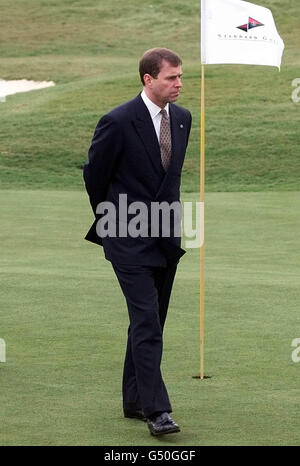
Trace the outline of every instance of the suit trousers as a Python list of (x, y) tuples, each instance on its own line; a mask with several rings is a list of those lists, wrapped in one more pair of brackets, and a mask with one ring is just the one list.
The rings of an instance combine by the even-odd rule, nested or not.
[(152, 267), (136, 265), (123, 265), (112, 263), (115, 272), (126, 300), (129, 316), (128, 338), (124, 364), (122, 389), (123, 397), (123, 409), (132, 410), (142, 409), (146, 417), (161, 412), (171, 412), (172, 410), (167, 391), (162, 376), (160, 367), (163, 347), (163, 330), (166, 317), (172, 288), (177, 268), (177, 263), (166, 267)]

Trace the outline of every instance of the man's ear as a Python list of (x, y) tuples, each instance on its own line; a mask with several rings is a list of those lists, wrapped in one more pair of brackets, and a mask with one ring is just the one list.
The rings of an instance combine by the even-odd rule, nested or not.
[(153, 79), (151, 75), (147, 73), (143, 76), (145, 86), (151, 86), (152, 80)]

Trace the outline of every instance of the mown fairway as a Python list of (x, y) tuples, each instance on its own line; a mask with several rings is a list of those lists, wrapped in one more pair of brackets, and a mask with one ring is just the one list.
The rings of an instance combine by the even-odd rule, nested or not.
[(150, 436), (146, 426), (136, 421), (122, 419), (121, 376), (128, 319), (124, 301), (109, 263), (105, 261), (101, 249), (82, 240), (93, 218), (82, 182), (82, 168), (96, 123), (106, 111), (140, 92), (137, 62), (144, 50), (156, 46), (171, 47), (182, 55), (184, 63), (184, 89), (178, 103), (190, 109), (193, 116), (193, 128), (183, 173), (182, 192), (184, 201), (198, 201), (200, 92), (199, 0), (163, 0), (142, 1), (66, 0), (2, 0), (0, 20), (0, 79), (18, 79), (53, 80), (58, 84), (53, 88), (10, 96), (0, 106), (0, 230), (1, 237), (0, 270), (0, 337), (6, 341), (7, 361), (0, 364), (1, 404), (0, 445), (299, 445), (299, 364), (292, 361), (292, 341), (300, 336), (299, 304), (300, 300), (299, 149), (300, 103), (291, 102), (292, 80), (300, 77), (299, 42), (299, 3), (295, 0), (262, 0), (258, 3), (272, 9), (278, 29), (286, 44), (281, 72), (267, 67), (207, 66), (206, 153), (206, 268), (205, 372), (212, 377), (201, 382), (192, 378), (199, 370), (199, 249), (189, 249), (179, 268), (166, 327), (163, 371), (181, 433), (158, 441)]

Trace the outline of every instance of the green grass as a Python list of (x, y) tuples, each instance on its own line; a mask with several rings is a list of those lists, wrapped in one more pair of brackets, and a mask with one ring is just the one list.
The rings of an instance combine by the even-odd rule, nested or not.
[[(5, 339), (7, 347), (7, 362), (0, 365), (1, 403), (1, 445), (260, 445), (299, 445), (299, 429), (298, 364), (291, 362), (291, 341), (299, 336), (299, 221), (300, 193), (211, 193), (207, 195), (206, 240), (205, 372), (212, 377), (203, 381), (192, 379), (199, 371), (199, 249), (190, 249), (182, 260), (176, 280), (166, 327), (163, 371), (173, 406), (175, 418), (183, 428), (180, 434), (158, 440), (151, 437), (144, 423), (122, 419), (121, 376), (128, 319), (124, 300), (110, 265), (103, 257), (102, 250), (82, 240), (91, 220), (87, 198), (83, 193), (73, 191), (0, 191), (2, 245), (1, 262), (1, 324), (0, 337)], [(185, 194), (184, 200), (197, 200), (198, 196)]]
[(286, 44), (281, 72), (267, 67), (235, 66), (206, 66), (206, 153), (205, 372), (212, 377), (201, 382), (192, 378), (199, 370), (199, 249), (188, 250), (179, 267), (165, 333), (163, 371), (181, 433), (161, 440), (151, 438), (145, 425), (122, 417), (121, 376), (128, 319), (123, 298), (109, 263), (103, 259), (102, 250), (82, 240), (93, 218), (84, 189), (81, 171), (96, 124), (102, 114), (139, 93), (138, 59), (147, 48), (165, 46), (176, 50), (183, 57), (184, 89), (178, 103), (192, 110), (193, 122), (189, 147), (183, 171), (182, 189), (184, 200), (199, 200), (199, 187), (200, 65), (199, 0), (161, 0), (142, 1), (97, 0), (2, 0), (0, 20), (0, 79), (55, 80), (56, 87), (8, 97), (0, 106), (0, 163), (1, 277), (0, 298), (1, 318), (0, 337), (6, 340), (8, 361), (0, 364), (1, 403), (0, 445), (299, 445), (299, 364), (291, 362), (292, 340), (299, 337), (299, 226), (300, 193), (299, 133), (300, 105), (291, 102), (292, 80), (300, 76), (299, 39), (299, 2), (295, 0), (261, 0), (257, 3), (272, 9), (278, 29)]
[[(166, 46), (177, 50), (182, 56), (184, 64), (184, 89), (178, 103), (190, 109), (193, 116), (193, 125), (188, 152), (184, 166), (182, 187), (185, 192), (199, 191), (200, 63), (199, 25), (200, 21), (199, 1), (155, 0), (150, 3), (131, 0), (125, 3), (115, 0), (108, 3), (103, 0), (57, 1), (17, 0), (13, 3), (6, 1), (2, 2), (0, 24), (0, 77), (6, 79), (23, 78), (41, 80), (53, 80), (58, 84), (53, 88), (9, 96), (6, 103), (0, 103), (0, 186), (4, 189), (83, 189), (81, 167), (87, 157), (88, 148), (98, 119), (111, 108), (135, 96), (141, 89), (137, 70), (139, 58), (145, 49), (158, 45)], [(239, 191), (298, 190), (300, 173), (299, 152), (299, 139), (300, 107), (291, 100), (292, 80), (300, 76), (300, 62), (298, 50), (300, 35), (298, 25), (299, 3), (295, 0), (259, 2), (272, 9), (279, 30), (286, 44), (281, 74), (275, 68), (243, 66), (206, 66), (206, 187), (208, 191)], [(166, 17), (169, 25), (166, 31)]]

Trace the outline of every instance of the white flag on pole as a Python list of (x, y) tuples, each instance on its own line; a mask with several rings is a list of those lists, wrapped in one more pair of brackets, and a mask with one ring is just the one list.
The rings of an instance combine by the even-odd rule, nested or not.
[(240, 0), (201, 0), (201, 58), (202, 64), (242, 64), (276, 66), (280, 68), (284, 45), (283, 41), (279, 35), (276, 28), (272, 13), (269, 9), (247, 2)]

